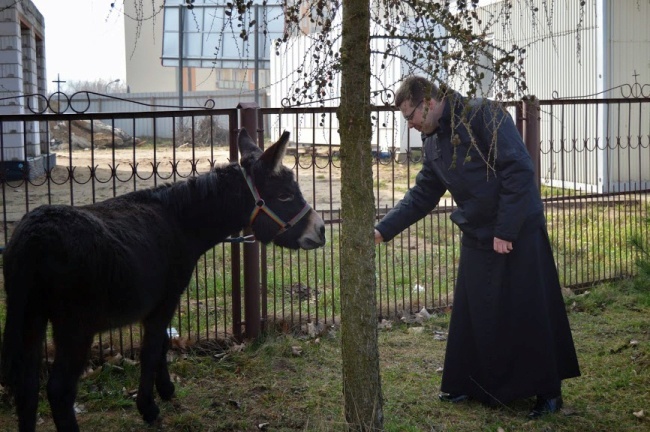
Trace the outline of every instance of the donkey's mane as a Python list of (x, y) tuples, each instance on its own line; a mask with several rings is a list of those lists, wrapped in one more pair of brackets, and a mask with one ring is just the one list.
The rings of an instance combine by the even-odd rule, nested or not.
[(153, 200), (160, 201), (164, 207), (175, 210), (173, 212), (181, 212), (191, 205), (196, 204), (197, 200), (202, 201), (210, 197), (221, 197), (225, 198), (224, 192), (237, 193), (238, 188), (233, 187), (243, 178), (239, 172), (240, 167), (236, 162), (215, 167), (208, 172), (194, 177), (191, 177), (184, 181), (163, 184), (156, 187), (135, 192), (135, 194), (139, 194), (135, 200), (140, 201), (146, 201)]

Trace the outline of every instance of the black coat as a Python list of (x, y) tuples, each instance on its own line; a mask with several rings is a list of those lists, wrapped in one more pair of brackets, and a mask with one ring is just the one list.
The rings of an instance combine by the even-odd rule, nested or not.
[[(491, 247), (494, 236), (513, 242), (517, 237), (527, 218), (540, 218), (543, 214), (543, 206), (534, 179), (535, 174), (529, 154), (509, 114), (498, 105), (484, 99), (477, 99), (469, 102), (455, 93), (446, 104), (436, 132), (423, 138), (424, 164), (416, 178), (416, 182), (401, 201), (377, 226), (386, 242), (434, 209), (442, 196), (448, 190), (459, 208), (450, 217), (469, 238)], [(462, 115), (469, 107), (470, 113)]]
[[(445, 192), (450, 191), (458, 208), (450, 216), (463, 232), (462, 245), (441, 389), (448, 393), (469, 395), (486, 403), (507, 403), (511, 400), (535, 395), (556, 396), (562, 379), (578, 376), (580, 372), (546, 228), (541, 199), (534, 180), (532, 161), (510, 116), (498, 104), (480, 99), (469, 101), (454, 93), (447, 101), (435, 133), (423, 138), (424, 162), (415, 184), (400, 202), (376, 226), (386, 242), (434, 209)], [(493, 237), (514, 242), (510, 254), (497, 254), (493, 249)]]

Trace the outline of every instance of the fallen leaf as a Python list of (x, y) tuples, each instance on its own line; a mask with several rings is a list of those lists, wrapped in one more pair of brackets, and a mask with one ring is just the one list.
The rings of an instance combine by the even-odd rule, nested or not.
[(241, 343), (243, 344), (237, 344), (233, 345), (230, 349), (231, 352), (242, 352), (245, 348), (245, 343)]
[(302, 348), (299, 346), (292, 346), (292, 355), (297, 357), (302, 355)]
[(184, 350), (185, 350), (193, 345), (193, 341), (187, 338), (183, 337), (175, 337), (171, 339), (171, 347), (175, 349)]
[(638, 418), (643, 418), (645, 416), (644, 411), (645, 410), (639, 410), (641, 411), (633, 412), (633, 415)]
[(578, 412), (574, 409), (570, 407), (565, 407), (561, 409), (561, 413), (565, 416), (574, 416), (578, 414)]
[(446, 332), (438, 331), (434, 331), (434, 340), (441, 341), (445, 341), (447, 338), (447, 334)]
[(127, 357), (128, 358), (124, 358), (123, 361), (125, 364), (133, 366), (138, 364), (138, 362), (137, 361)]
[(109, 364), (116, 365), (120, 363), (123, 359), (122, 355), (119, 353), (118, 353), (111, 357), (110, 357), (106, 360)]
[(96, 369), (94, 369), (90, 367), (88, 367), (82, 375), (82, 379), (85, 379), (91, 377), (95, 375), (100, 371), (101, 371), (101, 366)]
[(562, 289), (562, 294), (566, 297), (571, 297), (575, 294), (574, 293), (571, 289), (564, 287)]
[(424, 327), (410, 327), (408, 330), (409, 333), (415, 334), (419, 334), (423, 332), (424, 331)]
[(419, 318), (414, 315), (410, 315), (406, 316), (406, 315), (400, 318), (401, 321), (406, 324), (412, 324), (417, 322), (417, 318)]
[(326, 329), (324, 323), (318, 323), (314, 324), (313, 322), (309, 322), (308, 324), (307, 322), (307, 331), (308, 335), (312, 338), (318, 337), (324, 333)]

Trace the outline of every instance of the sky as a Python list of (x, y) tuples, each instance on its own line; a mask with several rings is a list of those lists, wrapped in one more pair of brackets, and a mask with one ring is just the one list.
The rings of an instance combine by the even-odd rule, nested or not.
[[(100, 79), (106, 82), (119, 79), (124, 82), (126, 78), (124, 32), (122, 9), (122, 1), (118, 0), (32, 0), (45, 19), (45, 42), (48, 91), (56, 91), (58, 85), (54, 82), (58, 75), (62, 81), (96, 81)], [(111, 8), (111, 3), (115, 3), (115, 8)]]

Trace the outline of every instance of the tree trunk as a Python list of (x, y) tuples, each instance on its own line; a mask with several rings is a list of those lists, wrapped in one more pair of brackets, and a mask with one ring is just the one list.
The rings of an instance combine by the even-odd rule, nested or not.
[(375, 270), (375, 249), (373, 231), (375, 210), (374, 205), (371, 145), (370, 84), (369, 4), (367, 0), (343, 0), (343, 22), (341, 56), (341, 99), (337, 114), (340, 123), (342, 184), (341, 194), (342, 206), (341, 263), (342, 345), (343, 381), (345, 405), (345, 415), (350, 429), (364, 431), (383, 430), (383, 403), (379, 370), (379, 357), (377, 337), (377, 316)]

